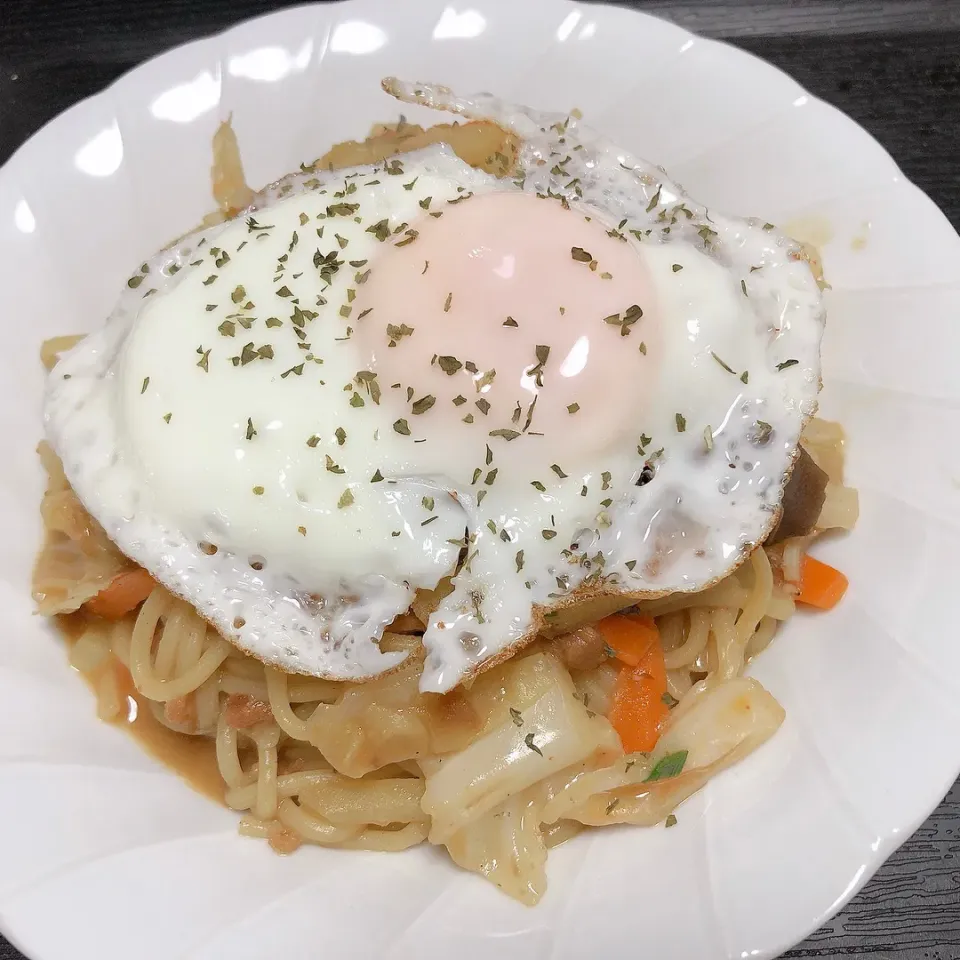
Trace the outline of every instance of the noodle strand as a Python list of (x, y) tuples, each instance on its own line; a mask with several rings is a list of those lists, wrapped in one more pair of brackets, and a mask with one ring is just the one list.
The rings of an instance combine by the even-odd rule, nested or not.
[[(804, 557), (812, 535), (753, 550), (748, 562), (709, 589), (637, 604), (636, 610), (655, 618), (664, 655), (670, 710), (653, 753), (625, 756), (606, 717), (615, 702), (622, 665), (613, 657), (590, 669), (568, 671), (543, 640), (448, 695), (421, 694), (418, 687), (422, 648), (419, 624), (429, 618), (431, 592), (420, 591), (414, 610), (383, 635), (383, 647), (412, 653), (400, 670), (361, 684), (290, 675), (243, 654), (209, 627), (194, 609), (158, 585), (136, 611), (113, 623), (90, 617), (71, 648), (71, 664), (91, 679), (101, 719), (118, 720), (129, 714), (131, 681), (141, 710), (180, 737), (207, 744), (228, 807), (241, 813), (239, 832), (266, 841), (279, 853), (291, 853), (302, 843), (381, 851), (402, 850), (428, 840), (445, 815), (450, 835), (438, 834), (457, 863), (486, 876), (524, 902), (536, 902), (544, 888), (546, 851), (593, 824), (656, 824), (715, 773), (757, 747), (779, 726), (783, 711), (755, 681), (743, 676), (745, 665), (771, 643), (781, 622), (793, 616)], [(841, 485), (842, 432), (828, 424), (816, 426), (808, 439), (812, 457), (829, 466), (831, 482), (820, 525), (851, 526), (856, 517), (856, 492)], [(44, 455), (51, 481), (43, 512), (49, 543), (93, 528), (48, 450)], [(659, 763), (683, 752), (682, 773), (652, 782), (648, 779)], [(127, 560), (110, 556), (111, 569)]]

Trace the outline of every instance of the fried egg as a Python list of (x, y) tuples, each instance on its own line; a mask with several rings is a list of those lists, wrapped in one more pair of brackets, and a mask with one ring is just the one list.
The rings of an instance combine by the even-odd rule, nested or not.
[(774, 526), (803, 423), (815, 412), (823, 315), (820, 291), (798, 247), (769, 224), (720, 216), (692, 201), (657, 168), (630, 155), (571, 117), (544, 115), (485, 96), (461, 100), (445, 88), (386, 81), (385, 89), (397, 98), (496, 122), (524, 144), (508, 179), (473, 169), (442, 144), (363, 168), (292, 175), (267, 190), (244, 216), (195, 234), (142, 265), (105, 325), (62, 358), (50, 375), (45, 404), (46, 431), (78, 496), (119, 547), (247, 652), (284, 670), (337, 679), (364, 679), (394, 668), (404, 655), (378, 649), (384, 626), (409, 607), (414, 594), (452, 576), (452, 587), (426, 625), (422, 690), (443, 692), (525, 644), (562, 609), (589, 595), (635, 599), (703, 588), (733, 570)]

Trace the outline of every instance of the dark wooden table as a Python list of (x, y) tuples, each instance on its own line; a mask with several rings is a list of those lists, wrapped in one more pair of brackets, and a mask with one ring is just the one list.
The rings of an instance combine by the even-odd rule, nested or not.
[[(955, 227), (960, 228), (960, 0), (626, 0), (622, 4), (661, 15), (701, 34), (725, 39), (784, 68), (813, 93), (839, 107), (867, 128), (891, 153), (905, 172), (942, 207)], [(243, 18), (292, 4), (265, 0), (21, 0), (0, 0), (0, 163), (38, 127), (77, 100), (94, 93), (144, 59), (180, 43), (220, 30)], [(958, 960), (960, 956), (960, 781), (937, 810), (840, 915), (786, 956), (792, 958), (862, 957), (877, 960)], [(21, 955), (0, 936), (0, 960), (21, 960)]]

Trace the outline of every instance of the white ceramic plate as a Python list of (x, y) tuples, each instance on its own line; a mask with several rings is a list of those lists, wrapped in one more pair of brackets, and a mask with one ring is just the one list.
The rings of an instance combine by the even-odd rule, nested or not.
[[(955, 370), (960, 338), (960, 237), (864, 131), (765, 63), (632, 11), (552, 0), (352, 1), (280, 12), (172, 51), (63, 114), (28, 142), (0, 172), (0, 424), (7, 464), (0, 476), (0, 622), (0, 924), (36, 960), (368, 957), (531, 960), (644, 954), (663, 960), (770, 957), (797, 941), (841, 907), (936, 805), (960, 767), (960, 652), (954, 619), (960, 515), (960, 383)], [(93, 328), (109, 310), (123, 281), (142, 258), (195, 224), (210, 207), (210, 139), (219, 120), (232, 113), (250, 182), (265, 183), (398, 111), (377, 83), (384, 74), (434, 80), (551, 109), (582, 108), (592, 125), (669, 170), (698, 200), (789, 226), (821, 243), (832, 290), (824, 359), (823, 412), (849, 428), (849, 479), (861, 489), (862, 519), (854, 536), (825, 545), (823, 554), (850, 575), (845, 603), (829, 615), (796, 617), (754, 671), (786, 707), (788, 720), (773, 741), (682, 807), (675, 830), (615, 828), (580, 838), (550, 854), (550, 890), (537, 909), (523, 908), (427, 848), (396, 856), (310, 849), (286, 860), (235, 833), (235, 816), (205, 801), (139, 751), (121, 732), (97, 722), (88, 690), (68, 669), (62, 649), (31, 608), (29, 574), (39, 534), (40, 469), (32, 452), (41, 430), (39, 344), (46, 336)]]

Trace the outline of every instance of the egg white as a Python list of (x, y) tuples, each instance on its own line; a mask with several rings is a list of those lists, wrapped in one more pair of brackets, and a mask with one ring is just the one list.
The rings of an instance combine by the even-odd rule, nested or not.
[[(79, 496), (124, 551), (190, 603), (244, 650), (289, 670), (344, 679), (374, 675), (397, 664), (403, 655), (381, 654), (372, 639), (411, 602), (415, 588), (431, 588), (456, 562), (464, 529), (463, 511), (417, 468), (416, 447), (402, 441), (361, 375), (369, 364), (351, 333), (363, 319), (352, 313), (351, 301), (380, 246), (405, 240), (401, 225), (416, 219), (427, 196), (439, 203), (493, 188), (495, 179), (466, 165), (448, 150), (435, 148), (405, 167), (396, 163), (320, 176), (299, 173), (266, 191), (256, 211), (196, 234), (152, 259), (131, 280), (109, 322), (62, 359), (49, 381), (45, 412), (48, 433)], [(388, 236), (366, 228), (389, 220)], [(332, 270), (315, 266), (316, 257), (331, 258)], [(379, 469), (387, 480), (370, 483)]]
[[(403, 658), (379, 651), (375, 639), (420, 587), (429, 588), (455, 569), (462, 547), (468, 558), (426, 630), (423, 690), (443, 691), (526, 639), (547, 611), (585, 589), (635, 595), (697, 589), (730, 571), (771, 528), (803, 423), (815, 410), (823, 313), (816, 284), (791, 241), (762, 224), (708, 214), (652, 166), (636, 160), (570, 118), (544, 116), (485, 97), (464, 102), (442, 88), (389, 83), (394, 95), (498, 121), (525, 141), (515, 181), (498, 181), (465, 165), (443, 146), (405, 156), (394, 174), (379, 166), (324, 175), (296, 174), (265, 192), (251, 216), (197, 234), (153, 259), (127, 290), (107, 325), (63, 358), (50, 376), (45, 411), (48, 434), (78, 495), (119, 546), (248, 652), (291, 671), (344, 679), (376, 675)], [(415, 419), (409, 436), (393, 430), (394, 414), (371, 396), (364, 353), (356, 345), (352, 304), (360, 279), (387, 243), (403, 242), (429, 196), (438, 203), (505, 189), (532, 192), (601, 220), (636, 249), (653, 279), (664, 325), (664, 358), (654, 404), (599, 463), (571, 452), (561, 471), (538, 471), (539, 487), (531, 486), (529, 470), (503, 472), (495, 483), (475, 482), (476, 457), (452, 454), (451, 438), (432, 435), (429, 416)], [(313, 259), (331, 254), (342, 264), (324, 277)], [(387, 237), (367, 229), (386, 219)]]

